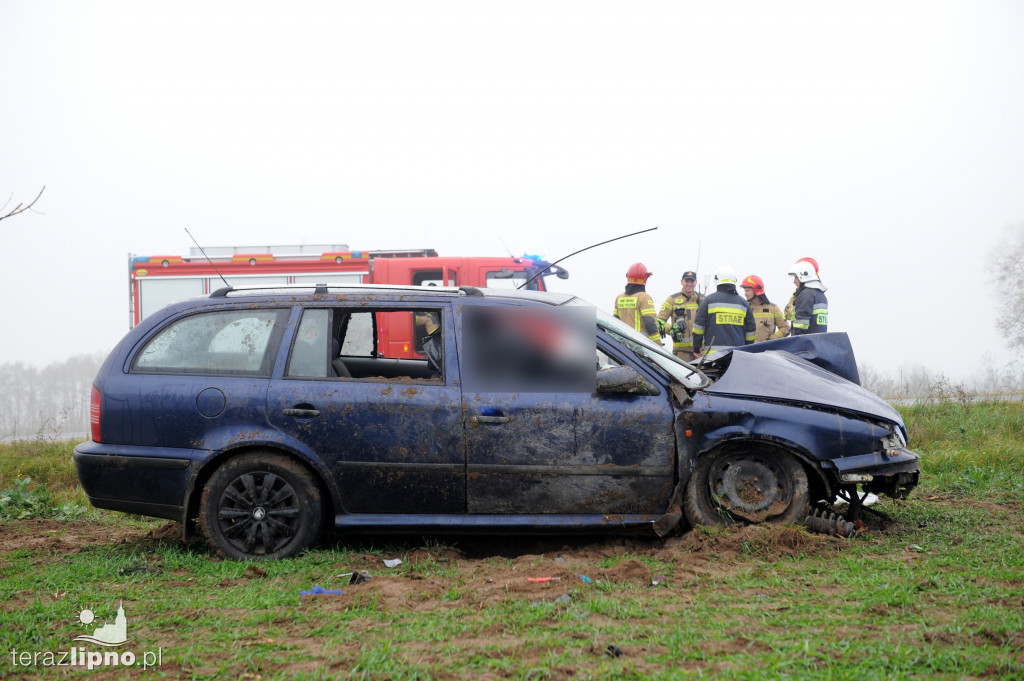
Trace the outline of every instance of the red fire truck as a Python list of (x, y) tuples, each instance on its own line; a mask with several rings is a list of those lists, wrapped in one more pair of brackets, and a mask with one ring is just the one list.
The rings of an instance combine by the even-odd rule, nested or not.
[[(346, 244), (318, 245), (227, 247), (192, 248), (189, 256), (129, 256), (130, 284), (130, 323), (131, 327), (170, 302), (211, 293), (225, 286), (222, 277), (233, 287), (256, 285), (369, 283), (422, 286), (436, 285), (516, 288), (529, 280), (528, 289), (545, 290), (544, 277), (553, 275), (566, 280), (568, 273), (557, 265), (532, 278), (550, 264), (535, 256), (511, 257), (441, 257), (432, 249), (377, 251), (352, 251)], [(417, 343), (410, 343), (414, 329), (382, 330), (404, 356), (419, 356)]]

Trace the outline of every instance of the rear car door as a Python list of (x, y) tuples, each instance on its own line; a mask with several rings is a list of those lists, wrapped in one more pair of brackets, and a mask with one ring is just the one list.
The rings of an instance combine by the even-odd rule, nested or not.
[(110, 403), (121, 403), (121, 409), (108, 409), (111, 441), (134, 445), (190, 449), (215, 449), (225, 438), (224, 434), (249, 429), (254, 419), (262, 415), (268, 382), (289, 312), (288, 307), (255, 309), (218, 309), (182, 316), (158, 327), (132, 358), (124, 376), (112, 375), (105, 385), (105, 399)]
[[(345, 513), (381, 514), (465, 513), (465, 462), (460, 394), (455, 371), (445, 369), (455, 367), (454, 328), (448, 305), (366, 305), (346, 304), (306, 306), (296, 321), (285, 369), (271, 381), (267, 399), (267, 419), (279, 430), (298, 441), (324, 463), (335, 475)], [(435, 371), (426, 360), (389, 356), (380, 341), (382, 329), (400, 318), (414, 318), (417, 311), (436, 313), (442, 347), (442, 365)]]

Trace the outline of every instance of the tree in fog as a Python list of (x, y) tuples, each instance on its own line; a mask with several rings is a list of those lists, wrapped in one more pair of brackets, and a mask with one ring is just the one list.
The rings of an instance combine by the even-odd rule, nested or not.
[(56, 437), (61, 435), (86, 433), (89, 429), (89, 405), (91, 384), (103, 359), (100, 353), (88, 355), (77, 355), (52, 363), (41, 370), (21, 362), (0, 364), (0, 383), (4, 388), (0, 393), (0, 441), (13, 438)]
[(997, 318), (997, 326), (1008, 342), (1010, 348), (1020, 353), (1024, 353), (1024, 221), (1008, 230), (1007, 239), (993, 250), (991, 257), (996, 266), (996, 274), (1001, 277), (1000, 288), (1009, 291), (1009, 295), (999, 296), (999, 314)]

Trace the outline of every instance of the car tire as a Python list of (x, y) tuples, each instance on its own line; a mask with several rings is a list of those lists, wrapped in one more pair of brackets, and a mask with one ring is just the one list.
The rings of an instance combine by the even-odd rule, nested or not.
[(319, 537), (323, 522), (323, 508), (320, 490), (308, 469), (294, 460), (280, 454), (264, 451), (247, 453), (233, 457), (216, 469), (203, 488), (198, 519), (201, 530), (212, 548), (222, 556), (233, 559), (276, 559), (294, 556), (311, 546)]
[(733, 446), (712, 452), (698, 459), (696, 467), (687, 485), (684, 501), (684, 512), (691, 526), (724, 526), (739, 523), (760, 523), (789, 524), (801, 522), (808, 514), (810, 507), (807, 474), (800, 462), (789, 454), (771, 447), (737, 447)]

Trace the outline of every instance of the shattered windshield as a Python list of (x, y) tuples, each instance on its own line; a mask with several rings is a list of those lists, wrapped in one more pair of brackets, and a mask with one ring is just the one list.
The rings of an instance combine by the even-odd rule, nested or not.
[(597, 326), (614, 338), (648, 364), (674, 379), (689, 389), (698, 389), (710, 385), (711, 381), (696, 368), (684, 362), (668, 352), (664, 348), (625, 324), (615, 317), (577, 297), (567, 303), (573, 305), (584, 305), (595, 307), (597, 318)]

